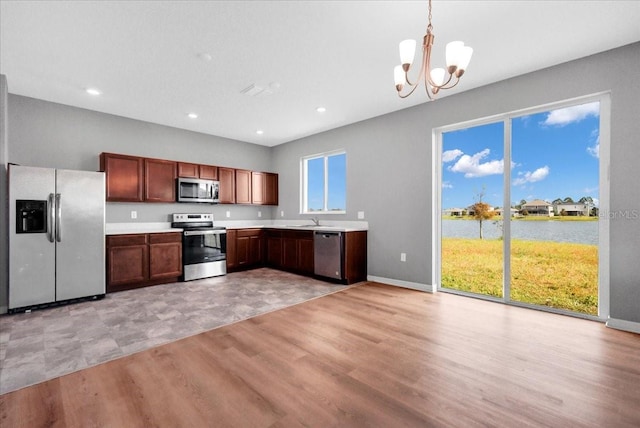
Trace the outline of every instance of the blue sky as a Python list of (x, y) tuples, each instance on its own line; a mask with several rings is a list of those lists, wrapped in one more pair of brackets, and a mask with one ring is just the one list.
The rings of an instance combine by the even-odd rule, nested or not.
[[(599, 178), (599, 102), (594, 102), (540, 113), (512, 118), (511, 200), (513, 205), (525, 200), (541, 199), (550, 202), (557, 198), (570, 197), (577, 201), (584, 196), (591, 196), (597, 203)], [(480, 192), (484, 189), (483, 201), (495, 206), (503, 206), (503, 175), (505, 163), (504, 158), (503, 123), (499, 122), (451, 132), (443, 133), (443, 147), (442, 208), (464, 208), (476, 202)]]
[[(342, 154), (332, 155), (328, 157), (328, 184), (329, 188), (328, 197), (328, 210), (346, 210), (346, 154)], [(320, 158), (310, 159), (307, 164), (308, 192), (308, 205), (311, 210), (322, 210), (324, 199), (324, 157), (318, 157)]]

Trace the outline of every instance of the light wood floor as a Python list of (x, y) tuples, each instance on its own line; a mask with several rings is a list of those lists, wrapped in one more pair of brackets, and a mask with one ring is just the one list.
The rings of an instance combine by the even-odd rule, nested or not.
[(0, 423), (3, 427), (88, 426), (128, 427), (132, 426), (253, 427), (337, 426), (422, 427), (434, 426), (567, 427), (640, 427), (640, 336), (607, 328), (599, 323), (441, 293), (434, 295), (372, 283), (367, 283), (322, 298), (247, 320), (0, 396)]

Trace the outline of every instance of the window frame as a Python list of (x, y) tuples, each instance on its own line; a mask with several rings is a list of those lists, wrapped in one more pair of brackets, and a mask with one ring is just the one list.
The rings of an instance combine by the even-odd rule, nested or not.
[[(347, 167), (346, 163), (347, 155), (345, 148), (304, 156), (300, 158), (300, 214), (346, 214), (346, 190), (347, 186), (346, 179), (346, 171)], [(329, 158), (338, 155), (345, 155), (345, 205), (344, 210), (328, 210), (329, 192), (329, 177), (328, 170)], [(308, 210), (308, 162), (311, 160), (323, 158), (323, 209), (319, 211), (312, 211)]]

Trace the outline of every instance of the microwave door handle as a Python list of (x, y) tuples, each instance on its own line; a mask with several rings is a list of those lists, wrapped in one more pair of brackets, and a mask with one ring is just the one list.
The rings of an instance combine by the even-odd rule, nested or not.
[(61, 243), (62, 239), (62, 233), (61, 222), (62, 218), (61, 201), (61, 193), (60, 195), (59, 193), (55, 195), (55, 202), (57, 212), (56, 215), (56, 241)]
[(55, 213), (54, 194), (50, 193), (48, 197), (48, 214), (47, 212), (48, 217), (47, 226), (46, 228), (47, 238), (50, 242), (54, 242), (54, 231)]

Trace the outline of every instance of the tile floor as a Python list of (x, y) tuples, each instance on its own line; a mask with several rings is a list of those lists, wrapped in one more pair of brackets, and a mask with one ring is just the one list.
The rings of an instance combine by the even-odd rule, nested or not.
[(346, 286), (317, 280), (271, 269), (264, 268), (188, 282), (167, 284), (109, 294), (102, 300), (84, 302), (20, 314), (0, 316), (0, 394), (8, 392), (175, 340), (344, 289)]

